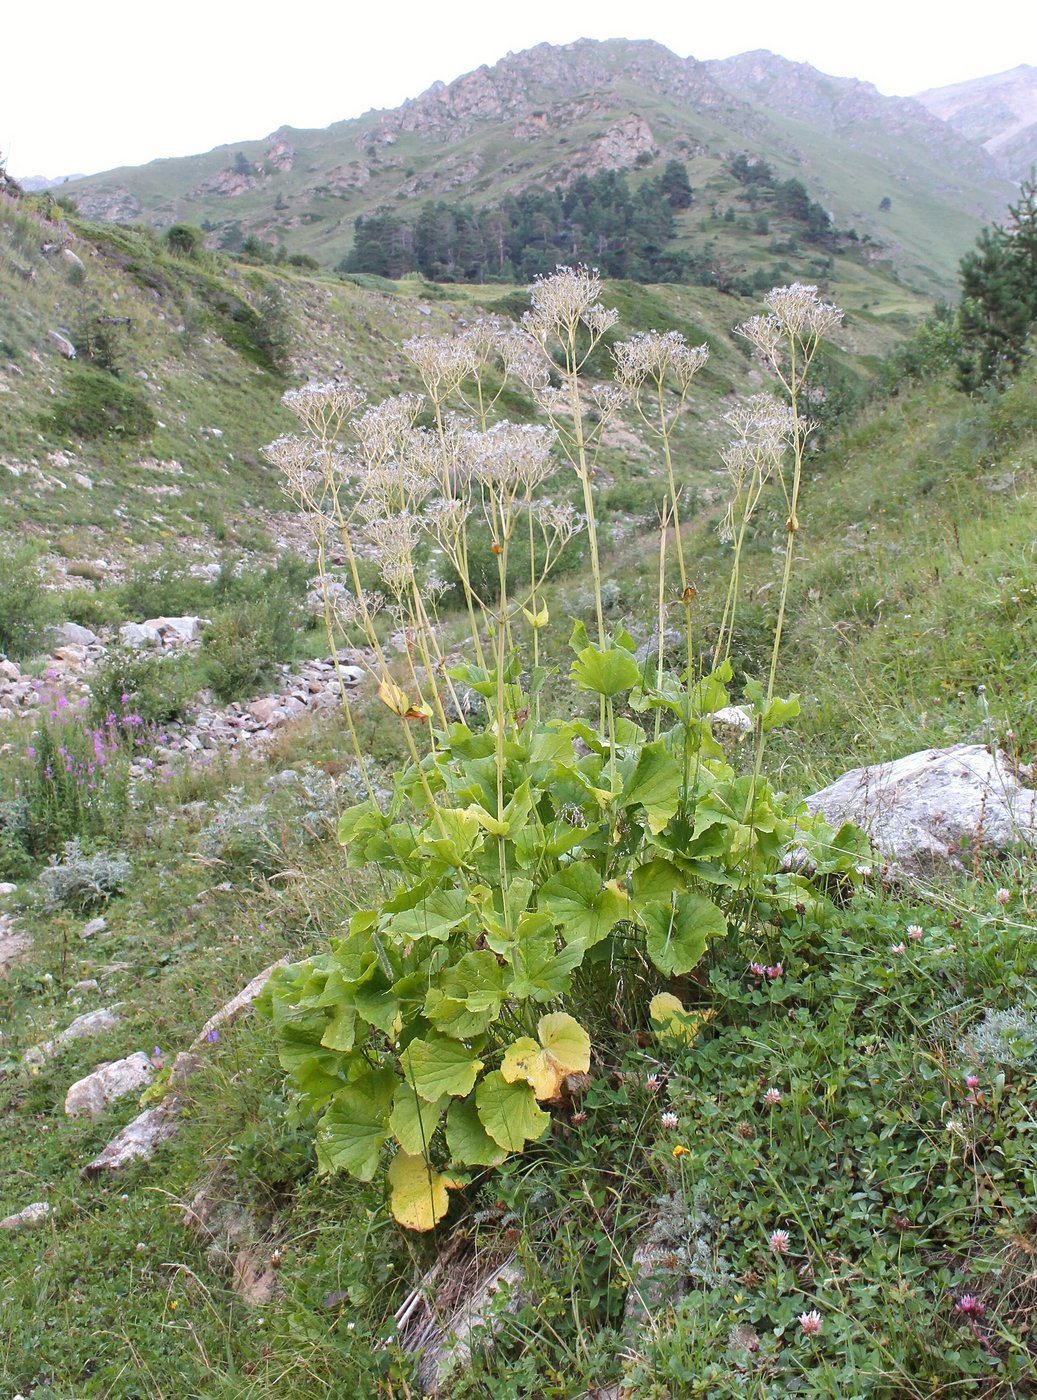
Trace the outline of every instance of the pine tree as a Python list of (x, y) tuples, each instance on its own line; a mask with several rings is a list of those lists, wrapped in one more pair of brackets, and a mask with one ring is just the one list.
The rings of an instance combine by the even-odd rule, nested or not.
[(959, 383), (968, 393), (988, 383), (1003, 384), (1017, 371), (1025, 355), (1028, 337), (1037, 321), (1037, 180), (1032, 171), (1030, 179), (1022, 183), (1019, 200), (1008, 208), (1009, 219), (1005, 226), (996, 224), (981, 231), (976, 248), (965, 255), (960, 264), (962, 298), (958, 319), (964, 345), (958, 368)]

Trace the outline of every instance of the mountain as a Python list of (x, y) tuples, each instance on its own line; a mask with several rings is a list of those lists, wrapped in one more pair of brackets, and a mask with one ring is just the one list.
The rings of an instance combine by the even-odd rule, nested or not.
[(695, 208), (681, 217), (680, 230), (688, 248), (698, 252), (718, 231), (701, 227), (703, 209), (724, 213), (738, 191), (727, 170), (732, 156), (742, 151), (770, 164), (780, 179), (797, 178), (837, 224), (871, 240), (869, 256), (886, 256), (906, 282), (936, 296), (949, 294), (959, 259), (984, 223), (999, 215), (1012, 191), (990, 157), (909, 100), (882, 97), (872, 88), (760, 53), (716, 65), (680, 58), (654, 42), (580, 40), (566, 46), (539, 45), (429, 90), (392, 111), (370, 113), (316, 132), (282, 128), (263, 140), (218, 147), (206, 154), (107, 172), (63, 187), (87, 218), (168, 226), (182, 220), (205, 228), (211, 245), (235, 249), (251, 234), (332, 267), (351, 251), (356, 216), (405, 211), (437, 198), (484, 208), (534, 185), (567, 185), (579, 174), (625, 168), (635, 185), (674, 159), (684, 164), (697, 193)]
[(1027, 177), (1037, 162), (1037, 67), (1023, 64), (1003, 73), (919, 93), (917, 101), (967, 139), (983, 146), (1004, 174), (1017, 181)]

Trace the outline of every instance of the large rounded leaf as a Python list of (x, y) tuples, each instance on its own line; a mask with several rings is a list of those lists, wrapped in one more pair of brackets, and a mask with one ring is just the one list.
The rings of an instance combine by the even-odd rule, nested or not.
[(429, 1143), (438, 1126), (443, 1112), (449, 1100), (445, 1095), (431, 1104), (416, 1094), (414, 1089), (407, 1081), (400, 1081), (395, 1094), (392, 1111), (389, 1118), (389, 1127), (404, 1152), (423, 1155), (427, 1153)]
[(446, 1137), (452, 1161), (458, 1165), (495, 1167), (503, 1162), (507, 1154), (506, 1150), (489, 1137), (479, 1118), (475, 1103), (470, 1100), (463, 1101), (455, 1099), (451, 1103), (447, 1116)]
[(683, 893), (670, 902), (653, 902), (639, 913), (647, 934), (646, 945), (649, 956), (656, 967), (667, 976), (684, 974), (697, 965), (711, 939), (722, 937), (726, 932), (726, 920), (721, 910), (709, 900), (695, 893)]
[(395, 1071), (384, 1069), (361, 1076), (336, 1094), (318, 1124), (316, 1144), (319, 1167), (324, 1171), (344, 1170), (360, 1180), (370, 1181), (378, 1167), (380, 1150), (388, 1134), (388, 1119), (394, 1091), (398, 1081)]
[(521, 1151), (527, 1141), (533, 1141), (542, 1136), (550, 1122), (550, 1115), (542, 1111), (537, 1105), (532, 1088), (525, 1082), (508, 1083), (499, 1070), (486, 1075), (476, 1091), (476, 1102), (479, 1119), (490, 1138), (509, 1152)]
[(529, 1037), (521, 1037), (509, 1046), (503, 1058), (501, 1073), (509, 1083), (524, 1081), (532, 1088), (536, 1099), (542, 1102), (557, 1099), (566, 1078), (572, 1073), (586, 1073), (590, 1063), (590, 1037), (581, 1025), (565, 1012), (541, 1016), (538, 1026), (539, 1045)]
[(444, 1037), (430, 1035), (426, 1040), (418, 1039), (413, 1040), (400, 1058), (406, 1081), (412, 1085), (420, 1096), (429, 1102), (434, 1102), (444, 1095), (463, 1097), (469, 1093), (483, 1064), (462, 1042)]
[(405, 1228), (418, 1231), (429, 1231), (447, 1214), (449, 1207), (448, 1189), (461, 1184), (444, 1176), (429, 1165), (423, 1156), (399, 1152), (389, 1167), (388, 1178), (391, 1190), (390, 1203), (394, 1218)]

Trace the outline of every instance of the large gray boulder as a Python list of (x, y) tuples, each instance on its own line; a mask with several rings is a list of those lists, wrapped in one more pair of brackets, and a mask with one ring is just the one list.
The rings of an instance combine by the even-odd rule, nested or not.
[(1037, 847), (1037, 793), (1023, 786), (1001, 753), (981, 745), (956, 745), (948, 748), (924, 750), (888, 763), (851, 770), (807, 800), (807, 806), (836, 826), (849, 819), (866, 831), (882, 856), (916, 873), (930, 873), (942, 864), (958, 867), (977, 848), (999, 852), (1018, 842)]
[(154, 1076), (154, 1065), (146, 1053), (139, 1051), (113, 1063), (103, 1066), (71, 1085), (67, 1092), (64, 1106), (66, 1115), (95, 1118), (105, 1111), (111, 1103), (124, 1096), (144, 1088)]

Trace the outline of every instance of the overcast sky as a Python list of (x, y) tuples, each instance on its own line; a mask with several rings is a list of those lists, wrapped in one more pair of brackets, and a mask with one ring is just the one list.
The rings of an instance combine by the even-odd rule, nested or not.
[(868, 4), (813, 0), (780, 7), (771, 0), (721, 0), (709, 7), (686, 0), (637, 7), (605, 0), (583, 7), (551, 0), (521, 0), (516, 4), (399, 0), (391, 4), (348, 0), (242, 4), (224, 0), (91, 0), (16, 0), (5, 7), (0, 95), (0, 148), (14, 176), (89, 173), (262, 137), (282, 125), (319, 128), (374, 108), (391, 108), (431, 86), (540, 42), (565, 43), (580, 37), (654, 38), (679, 54), (707, 60), (762, 47), (833, 74), (870, 80), (885, 94), (905, 94), (1006, 70), (1021, 63), (1037, 64), (1037, 7), (1032, 0), (1002, 0), (977, 10), (919, 0), (871, 0)]

